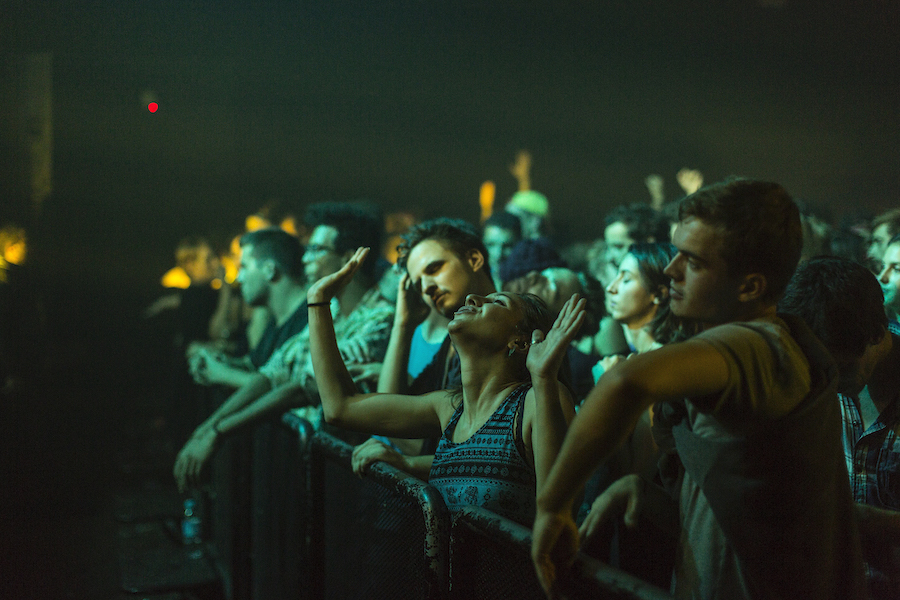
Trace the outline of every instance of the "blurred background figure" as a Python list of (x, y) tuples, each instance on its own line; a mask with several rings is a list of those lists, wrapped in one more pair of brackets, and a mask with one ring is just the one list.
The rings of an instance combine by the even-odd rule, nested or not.
[(518, 191), (514, 193), (505, 207), (505, 211), (514, 215), (520, 220), (521, 228), (520, 232), (523, 239), (535, 239), (549, 235), (549, 201), (545, 195), (531, 188), (531, 177), (532, 155), (526, 150), (520, 150), (517, 154), (514, 163), (510, 165), (510, 172), (516, 180), (518, 185)]
[(484, 222), (482, 230), (482, 240), (488, 252), (488, 260), (491, 267), (491, 272), (497, 289), (502, 289), (502, 280), (500, 273), (503, 265), (509, 257), (513, 249), (522, 238), (521, 222), (517, 216), (504, 211), (493, 214)]
[(890, 210), (878, 215), (872, 220), (871, 227), (871, 234), (870, 243), (867, 254), (868, 258), (871, 262), (871, 268), (876, 273), (880, 271), (882, 259), (888, 243), (891, 238), (900, 232), (900, 208)]
[(629, 205), (620, 205), (607, 214), (603, 234), (603, 241), (605, 249), (602, 262), (593, 264), (593, 275), (607, 286), (617, 276), (620, 264), (631, 245), (636, 242), (669, 242), (669, 224), (665, 217), (646, 204), (636, 203)]
[(889, 321), (888, 326), (891, 332), (900, 336), (900, 234), (895, 234), (888, 242), (881, 261), (881, 268), (878, 274), (879, 282), (882, 288), (885, 309)]
[(210, 342), (210, 323), (219, 303), (219, 290), (222, 286), (219, 257), (207, 239), (199, 236), (190, 236), (182, 239), (174, 250), (176, 266), (162, 277), (161, 284), (172, 291), (159, 298), (144, 311), (144, 317), (150, 319), (170, 311), (174, 317), (174, 328), (170, 351), (168, 372), (165, 377), (169, 382), (165, 396), (163, 414), (158, 416), (154, 424), (156, 428), (166, 427), (176, 440), (186, 435), (200, 408), (200, 400), (197, 389), (189, 373), (188, 350), (196, 345)]
[(26, 386), (33, 383), (43, 361), (42, 357), (43, 319), (41, 305), (26, 261), (28, 254), (28, 240), (26, 230), (14, 224), (8, 224), (0, 228), (0, 397), (10, 397), (24, 392)]

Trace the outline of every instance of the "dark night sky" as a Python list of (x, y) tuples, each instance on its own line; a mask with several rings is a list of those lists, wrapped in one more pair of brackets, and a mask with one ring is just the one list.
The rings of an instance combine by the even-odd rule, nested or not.
[[(569, 240), (598, 237), (603, 213), (618, 203), (646, 200), (643, 178), (652, 171), (665, 175), (670, 196), (675, 196), (674, 172), (685, 166), (701, 169), (710, 181), (735, 174), (778, 180), (797, 196), (840, 214), (857, 205), (877, 211), (899, 202), (898, 121), (900, 38), (897, 2), (787, 2), (779, 8), (761, 6), (758, 1), (640, 0), (613, 7), (604, 2), (332, 2), (200, 0), (122, 1), (0, 0), (3, 49), (54, 52), (54, 193), (43, 214), (53, 247), (44, 250), (54, 277), (91, 278), (100, 289), (130, 285), (149, 290), (169, 265), (176, 240), (192, 233), (229, 234), (241, 226), (242, 217), (273, 196), (300, 207), (309, 202), (371, 197), (390, 209), (476, 218), (478, 185), (493, 178), (501, 201), (515, 190), (506, 167), (519, 147), (534, 154), (533, 185), (550, 197), (556, 221)], [(141, 94), (155, 92), (160, 110), (150, 115)]]

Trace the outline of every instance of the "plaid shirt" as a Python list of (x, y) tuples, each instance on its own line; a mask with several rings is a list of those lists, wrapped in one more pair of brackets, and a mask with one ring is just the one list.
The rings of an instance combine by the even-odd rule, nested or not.
[(849, 396), (838, 394), (840, 400), (843, 426), (843, 445), (853, 499), (857, 502), (881, 508), (900, 510), (900, 434), (900, 392), (868, 428), (864, 429), (862, 416), (856, 402)]
[[(855, 401), (849, 396), (838, 394), (841, 408), (843, 430), (842, 434), (845, 457), (850, 479), (851, 494), (855, 502), (885, 509), (900, 510), (900, 430), (900, 393), (898, 393), (869, 428), (864, 430), (862, 417)], [(866, 561), (865, 569), (870, 595), (873, 600), (883, 600), (896, 597), (899, 576), (892, 574), (895, 569), (885, 555), (887, 561), (884, 565)]]
[[(368, 348), (373, 362), (382, 362), (386, 351), (392, 326), (395, 308), (394, 303), (386, 299), (375, 287), (367, 292), (348, 316), (340, 315), (337, 301), (333, 299), (331, 308), (334, 319), (334, 327), (339, 348), (347, 364), (354, 364), (350, 354), (344, 352), (345, 345), (361, 344)], [(314, 377), (309, 340), (310, 335), (308, 325), (304, 330), (286, 341), (259, 370), (271, 381), (273, 387), (292, 381), (299, 381), (310, 398), (318, 399), (318, 392)]]

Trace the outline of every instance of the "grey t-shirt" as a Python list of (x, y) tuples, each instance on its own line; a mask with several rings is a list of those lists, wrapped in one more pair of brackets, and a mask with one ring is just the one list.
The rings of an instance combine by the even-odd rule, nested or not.
[(824, 349), (802, 324), (775, 319), (729, 324), (711, 329), (693, 338), (710, 344), (725, 358), (729, 369), (728, 384), (716, 398), (687, 400), (687, 420), (673, 430), (677, 451), (686, 470), (680, 492), (681, 529), (675, 595), (680, 598), (856, 598), (864, 590), (859, 559), (859, 544), (840, 447), (840, 420), (834, 387), (835, 369)]

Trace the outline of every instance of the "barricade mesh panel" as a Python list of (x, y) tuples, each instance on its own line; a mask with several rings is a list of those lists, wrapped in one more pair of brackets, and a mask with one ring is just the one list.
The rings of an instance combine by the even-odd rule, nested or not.
[(210, 510), (208, 511), (210, 535), (213, 543), (216, 563), (223, 575), (225, 588), (230, 597), (245, 598), (249, 596), (250, 574), (250, 516), (251, 512), (250, 471), (250, 434), (241, 434), (225, 441), (212, 458), (212, 478), (209, 497)]
[(324, 467), (325, 485), (325, 582), (326, 598), (335, 600), (356, 599), (417, 599), (426, 597), (424, 543), (426, 533), (421, 509), (416, 501), (397, 496), (369, 479), (360, 479), (348, 470), (326, 459)]
[[(466, 517), (458, 518), (453, 523), (451, 530), (451, 587), (450, 600), (469, 600), (510, 598), (516, 600), (542, 600), (546, 598), (541, 589), (530, 556), (530, 544), (509, 542), (502, 532), (493, 533), (466, 522)], [(561, 583), (562, 597), (568, 600), (634, 600), (640, 598), (657, 600), (671, 597), (663, 591), (624, 573), (601, 580), (587, 573), (579, 574), (580, 569), (576, 567)]]
[(309, 577), (309, 562), (303, 537), (305, 529), (305, 505), (301, 500), (305, 495), (305, 466), (298, 452), (298, 434), (279, 423), (266, 423), (255, 430), (253, 456), (253, 493), (252, 536), (252, 599), (257, 600), (268, 600), (284, 598), (299, 598)]
[(464, 524), (454, 523), (451, 532), (451, 599), (456, 600), (500, 599), (507, 598), (518, 600), (546, 600), (538, 582), (527, 548), (515, 548), (509, 544), (494, 540)]

